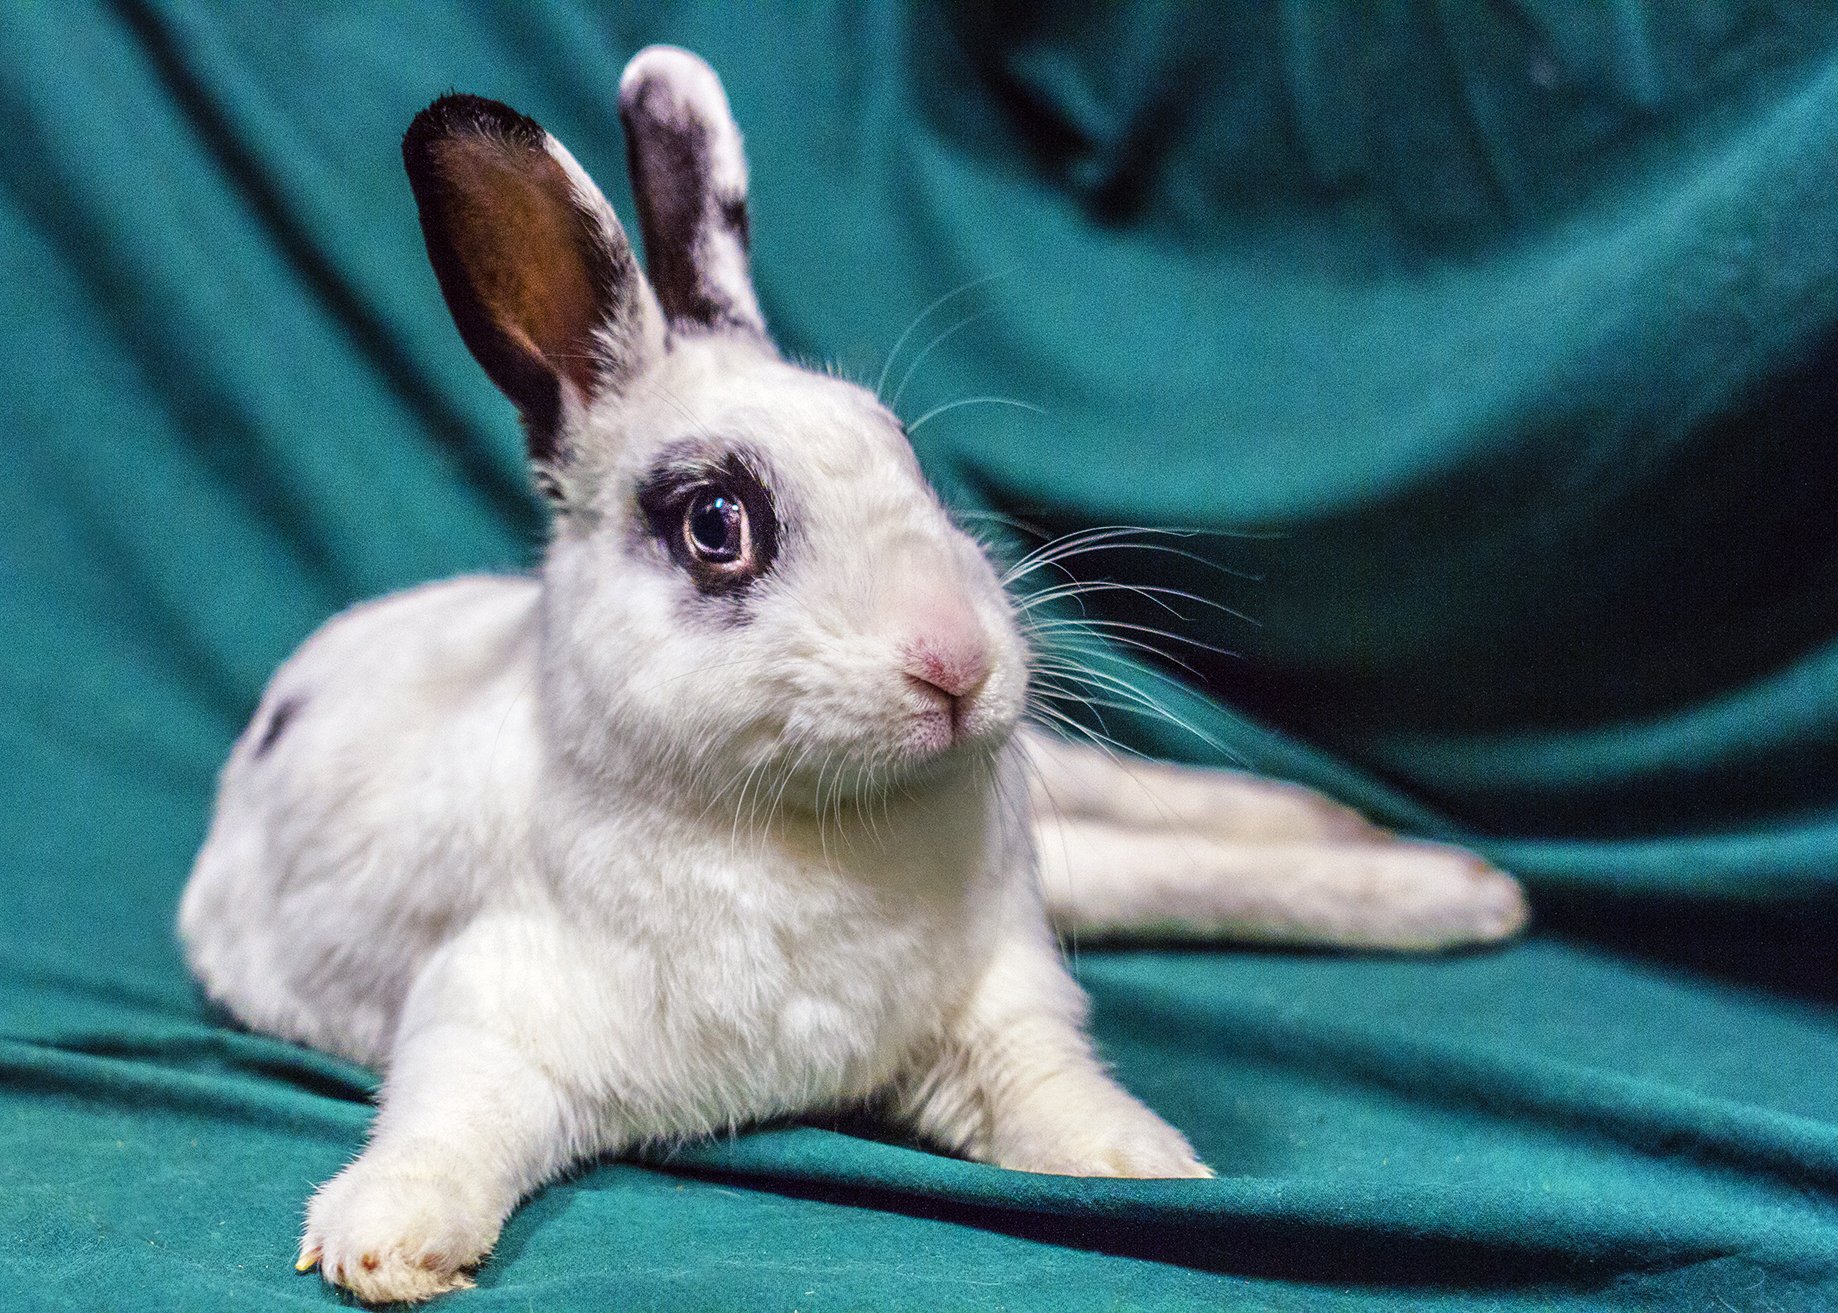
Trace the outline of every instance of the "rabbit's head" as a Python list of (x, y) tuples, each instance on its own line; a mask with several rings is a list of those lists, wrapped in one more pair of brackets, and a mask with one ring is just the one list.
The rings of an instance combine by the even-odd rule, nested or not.
[(885, 787), (994, 753), (1021, 716), (1026, 654), (1006, 597), (983, 552), (954, 525), (923, 478), (897, 418), (863, 387), (784, 362), (767, 335), (749, 273), (745, 156), (716, 75), (693, 54), (657, 46), (636, 56), (621, 79), (620, 103), (649, 279), (603, 195), (553, 136), (503, 105), (469, 96), (446, 96), (416, 117), (403, 146), (431, 261), (461, 334), (480, 364), (522, 412), (535, 481), (554, 506), (555, 530), (544, 572), (543, 694), (548, 731), (578, 764), (667, 776), (673, 787), (714, 795), (748, 788), (786, 802)]

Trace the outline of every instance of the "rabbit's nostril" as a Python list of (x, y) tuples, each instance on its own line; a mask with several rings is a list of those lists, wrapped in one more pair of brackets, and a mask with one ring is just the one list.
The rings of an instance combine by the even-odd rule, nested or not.
[(975, 692), (986, 681), (989, 671), (989, 656), (981, 642), (918, 640), (904, 649), (903, 671), (910, 679), (931, 687), (955, 702)]
[(906, 679), (921, 695), (931, 699), (941, 699), (946, 708), (955, 716), (960, 700), (960, 696), (926, 678), (907, 672)]

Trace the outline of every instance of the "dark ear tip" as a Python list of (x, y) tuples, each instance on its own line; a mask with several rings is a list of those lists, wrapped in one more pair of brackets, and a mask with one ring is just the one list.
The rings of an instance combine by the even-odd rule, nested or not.
[(402, 146), (405, 163), (412, 176), (426, 167), (429, 148), (434, 142), (461, 135), (488, 135), (539, 148), (548, 135), (536, 121), (495, 100), (464, 93), (447, 93), (417, 113), (404, 135)]

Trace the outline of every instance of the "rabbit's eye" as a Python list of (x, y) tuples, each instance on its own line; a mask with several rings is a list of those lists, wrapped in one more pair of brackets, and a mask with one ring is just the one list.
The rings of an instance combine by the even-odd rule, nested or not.
[(774, 499), (759, 471), (764, 465), (757, 457), (734, 451), (715, 459), (693, 452), (670, 451), (637, 488), (637, 504), (655, 541), (687, 575), (697, 590), (708, 596), (739, 595), (773, 568), (781, 534)]
[(709, 564), (726, 565), (743, 560), (748, 548), (747, 518), (744, 506), (738, 499), (717, 488), (704, 488), (695, 493), (686, 505), (683, 524), (685, 545), (694, 557)]

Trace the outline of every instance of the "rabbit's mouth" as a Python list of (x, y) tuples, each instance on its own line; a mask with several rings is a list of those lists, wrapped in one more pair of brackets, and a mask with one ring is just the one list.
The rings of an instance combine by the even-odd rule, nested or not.
[(885, 796), (930, 784), (992, 762), (1012, 736), (1018, 720), (999, 689), (980, 687), (954, 695), (924, 680), (908, 677), (891, 719), (874, 728), (858, 724), (855, 733), (840, 739), (829, 733), (819, 741), (804, 740), (796, 746), (781, 740), (771, 753), (781, 765), (764, 771), (781, 782), (763, 787), (775, 801), (789, 806), (821, 809)]
[(912, 708), (905, 721), (898, 745), (901, 755), (911, 761), (924, 762), (951, 754), (958, 749), (972, 750), (989, 742), (1003, 728), (998, 717), (991, 713), (987, 698), (982, 696), (986, 681), (980, 676), (974, 684), (941, 683), (907, 673), (907, 700)]

